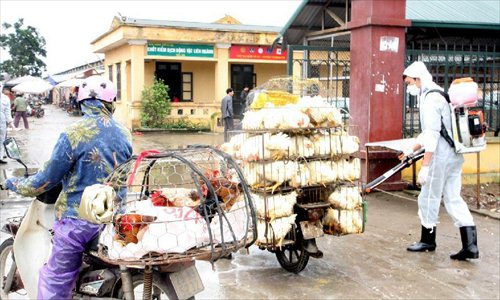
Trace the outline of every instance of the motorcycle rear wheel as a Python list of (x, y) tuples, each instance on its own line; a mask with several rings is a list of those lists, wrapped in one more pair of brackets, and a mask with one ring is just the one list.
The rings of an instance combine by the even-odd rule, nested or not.
[[(305, 249), (303, 242), (302, 234), (298, 226), (295, 229), (295, 243), (290, 245), (283, 246), (281, 249), (278, 249), (274, 252), (281, 267), (286, 270), (297, 274), (303, 270), (306, 266), (309, 260), (309, 253)], [(289, 235), (293, 233), (292, 231)]]
[[(0, 287), (1, 285), (0, 292), (0, 299), (10, 299), (9, 292), (5, 292), (4, 289), (5, 281), (13, 263), (13, 242), (14, 242), (13, 238), (7, 238), (0, 246)], [(17, 266), (15, 269), (11, 271), (16, 272)]]
[[(153, 284), (152, 299), (176, 299), (175, 295), (171, 289), (162, 277), (157, 273), (153, 273)], [(132, 277), (132, 280), (134, 289), (134, 293), (135, 299), (143, 299), (143, 282), (144, 278), (143, 274), (137, 274)], [(117, 299), (124, 299), (124, 295), (122, 287), (120, 288), (117, 294)], [(195, 298), (194, 296), (187, 300), (194, 300)]]

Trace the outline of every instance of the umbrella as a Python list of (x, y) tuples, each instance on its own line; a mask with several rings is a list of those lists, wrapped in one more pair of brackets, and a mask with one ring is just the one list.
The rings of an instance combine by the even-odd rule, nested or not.
[(56, 85), (56, 87), (69, 87), (80, 86), (83, 81), (83, 79), (72, 78), (64, 81)]
[(14, 86), (27, 81), (30, 81), (36, 78), (30, 75), (25, 75), (27, 76), (24, 76), (13, 79), (10, 80), (5, 83), (6, 86)]
[(23, 82), (13, 87), (12, 90), (23, 93), (39, 94), (50, 90), (54, 87), (51, 84), (44, 80), (40, 78), (33, 78), (33, 79), (26, 81)]

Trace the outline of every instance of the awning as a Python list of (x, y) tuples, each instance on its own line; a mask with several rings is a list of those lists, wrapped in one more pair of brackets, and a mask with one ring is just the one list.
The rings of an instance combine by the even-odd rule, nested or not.
[(12, 90), (16, 91), (17, 92), (35, 94), (40, 94), (50, 90), (54, 87), (49, 83), (41, 78), (34, 77), (30, 80), (28, 80), (21, 83), (13, 87)]
[(74, 78), (63, 81), (55, 86), (58, 87), (69, 87), (80, 86), (84, 79)]

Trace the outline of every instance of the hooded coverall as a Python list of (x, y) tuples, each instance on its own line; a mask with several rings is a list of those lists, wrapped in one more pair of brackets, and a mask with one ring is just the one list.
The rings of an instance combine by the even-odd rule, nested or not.
[(438, 222), (438, 216), (441, 199), (443, 197), (445, 208), (452, 218), (456, 227), (474, 226), (473, 219), (467, 205), (461, 197), (461, 175), (464, 159), (462, 154), (457, 154), (440, 134), (441, 126), (441, 119), (451, 137), (451, 113), (450, 108), (445, 98), (437, 92), (427, 93), (431, 90), (438, 89), (443, 90), (432, 81), (432, 77), (423, 63), (411, 65), (415, 68), (406, 68), (405, 75), (416, 78), (420, 78), (421, 82), (420, 103), (420, 119), (422, 132), (417, 138), (417, 143), (424, 147), (426, 152), (432, 152), (427, 181), (422, 187), (418, 200), (418, 212), (423, 228), (432, 229)]
[(131, 137), (130, 132), (112, 118), (110, 113), (99, 100), (88, 99), (82, 102), (82, 110), (84, 114), (81, 120), (73, 124), (61, 134), (52, 153), (51, 159), (34, 175), (27, 178), (17, 177), (7, 179), (5, 184), (8, 189), (26, 196), (35, 196), (51, 189), (61, 181), (63, 188), (57, 200), (55, 207), (57, 220), (54, 226), (53, 247), (48, 263), (40, 270), (37, 299), (71, 299), (82, 261), (82, 257), (87, 245), (99, 232), (99, 226), (79, 218), (78, 209), (83, 191), (88, 186), (99, 183), (104, 183), (109, 174), (120, 164), (130, 158), (132, 154)]
[(10, 100), (7, 96), (2, 93), (1, 95), (0, 93), (0, 160), (3, 160), (4, 154), (4, 148), (3, 143), (5, 139), (7, 130), (7, 124), (12, 122), (13, 120), (11, 114), (10, 104)]

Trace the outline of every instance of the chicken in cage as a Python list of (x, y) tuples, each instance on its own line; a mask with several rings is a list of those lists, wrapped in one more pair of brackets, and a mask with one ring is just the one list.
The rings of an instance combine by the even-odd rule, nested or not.
[(219, 148), (238, 160), (250, 189), (257, 212), (257, 237), (256, 244), (262, 249), (267, 249), (275, 253), (281, 266), (287, 270), (299, 273), (307, 263), (309, 256), (319, 258), (323, 255), (315, 243), (315, 239), (325, 234), (338, 235), (363, 232), (365, 219), (366, 206), (359, 188), (361, 165), (358, 155), (360, 140), (352, 132), (352, 126), (345, 126), (341, 109), (333, 105), (325, 92), (325, 87), (319, 78), (303, 79), (287, 77), (271, 79), (258, 89), (249, 108), (245, 113), (242, 122), (242, 130), (233, 131), (230, 140)]
[(104, 206), (112, 208), (112, 217), (103, 222), (99, 240), (99, 255), (104, 261), (144, 264), (162, 264), (179, 260), (206, 259), (213, 261), (238, 249), (252, 244), (256, 238), (256, 215), (244, 177), (237, 163), (227, 154), (208, 146), (199, 146), (186, 149), (173, 150), (161, 153), (157, 152), (144, 153), (131, 159), (117, 168), (108, 178), (107, 188), (114, 191), (112, 204), (109, 204), (109, 197), (104, 197), (107, 205), (94, 205), (103, 198), (95, 197), (92, 205), (88, 205), (88, 215), (102, 214)]

